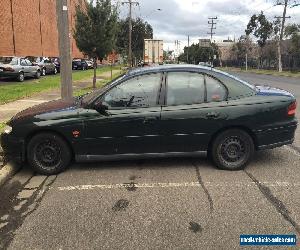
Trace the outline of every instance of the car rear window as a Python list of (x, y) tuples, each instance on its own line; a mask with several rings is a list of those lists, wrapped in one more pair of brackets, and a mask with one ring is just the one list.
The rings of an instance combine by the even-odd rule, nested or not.
[(14, 57), (0, 57), (0, 63), (5, 64), (17, 65), (18, 63), (18, 59)]
[(228, 91), (228, 99), (231, 100), (238, 99), (255, 95), (256, 93), (255, 86), (252, 85), (242, 81), (237, 78), (225, 75), (226, 74), (217, 73), (216, 77), (227, 87)]

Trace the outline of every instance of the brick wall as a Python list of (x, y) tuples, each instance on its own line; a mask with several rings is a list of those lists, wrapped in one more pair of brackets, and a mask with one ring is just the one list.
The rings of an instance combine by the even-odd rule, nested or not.
[(0, 55), (10, 55), (14, 54), (13, 39), (12, 26), (12, 22), (11, 7), (10, 0), (1, 0), (0, 17), (0, 28)]
[[(0, 17), (0, 55), (33, 56), (59, 56), (58, 47), (58, 36), (56, 16), (56, 0), (1, 0)], [(75, 19), (75, 6), (82, 0), (68, 0), (69, 12), (70, 33), (72, 34), (72, 28), (74, 27)], [(71, 45), (72, 57), (84, 57), (78, 49), (75, 41), (72, 36), (71, 41)]]

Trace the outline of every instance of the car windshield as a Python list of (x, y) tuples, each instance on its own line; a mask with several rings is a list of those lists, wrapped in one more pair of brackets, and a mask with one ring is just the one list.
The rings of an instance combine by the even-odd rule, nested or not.
[(5, 64), (17, 65), (18, 63), (18, 59), (15, 57), (0, 57), (0, 63)]
[(127, 75), (125, 74), (123, 74), (109, 82), (104, 86), (101, 88), (94, 91), (90, 93), (80, 97), (81, 99), (82, 97), (82, 102), (81, 102), (83, 106), (85, 106), (89, 104), (109, 88), (110, 88), (111, 85), (115, 84), (121, 80)]

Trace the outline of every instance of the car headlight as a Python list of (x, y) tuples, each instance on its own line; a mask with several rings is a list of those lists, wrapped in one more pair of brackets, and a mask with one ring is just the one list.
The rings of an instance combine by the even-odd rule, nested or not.
[(4, 129), (4, 133), (6, 134), (10, 134), (12, 131), (12, 127), (7, 125)]

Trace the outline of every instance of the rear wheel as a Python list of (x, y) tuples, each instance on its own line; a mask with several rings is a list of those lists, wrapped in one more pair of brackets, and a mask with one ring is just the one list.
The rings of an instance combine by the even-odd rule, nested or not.
[(41, 77), (41, 73), (39, 69), (36, 73), (35, 78), (38, 79)]
[(243, 169), (247, 164), (252, 156), (254, 151), (254, 144), (252, 139), (249, 134), (242, 130), (236, 129), (231, 129), (223, 132), (217, 136), (212, 145), (211, 155), (213, 161), (218, 168), (226, 170), (239, 170)]
[(32, 138), (28, 144), (27, 151), (28, 162), (34, 170), (41, 174), (50, 175), (57, 174), (65, 170), (69, 164), (71, 160), (72, 156), (71, 151), (64, 139), (57, 135), (53, 133), (40, 133)]
[(25, 78), (24, 75), (24, 73), (22, 72), (20, 72), (17, 78), (17, 79), (19, 82), (23, 82)]
[(55, 75), (59, 72), (57, 72), (57, 68), (55, 66), (53, 74)]

